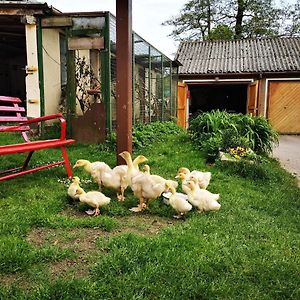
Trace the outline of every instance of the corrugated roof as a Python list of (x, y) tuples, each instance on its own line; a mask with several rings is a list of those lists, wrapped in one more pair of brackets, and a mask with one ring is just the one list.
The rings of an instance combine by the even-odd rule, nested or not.
[(202, 74), (254, 73), (269, 72), (281, 72), (300, 71), (300, 37), (285, 37), (283, 38), (270, 38), (252, 39), (221, 41), (203, 41), (181, 42), (175, 58), (183, 64), (179, 68), (179, 74), (183, 75)]

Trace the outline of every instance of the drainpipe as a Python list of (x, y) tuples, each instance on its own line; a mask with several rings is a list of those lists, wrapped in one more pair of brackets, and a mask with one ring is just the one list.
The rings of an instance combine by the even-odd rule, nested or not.
[(136, 89), (135, 86), (136, 81), (135, 62), (135, 49), (134, 34), (132, 34), (132, 106), (133, 126), (134, 126), (136, 122), (135, 117), (135, 111), (136, 113), (135, 106)]
[(112, 115), (111, 92), (111, 54), (110, 31), (110, 15), (108, 12), (105, 17), (104, 37), (105, 49), (102, 50), (100, 55), (101, 57), (101, 80), (102, 98), (104, 101), (105, 106), (106, 124), (106, 131), (111, 134), (112, 130)]
[(37, 42), (38, 62), (38, 75), (39, 79), (40, 99), (40, 115), (43, 116), (45, 115), (45, 103), (44, 84), (44, 76), (43, 57), (43, 50), (42, 37), (42, 33), (41, 18), (38, 18), (37, 31)]
[(151, 92), (152, 92), (151, 71), (152, 66), (151, 65), (151, 48), (149, 45), (149, 68), (148, 85), (148, 94), (149, 110), (149, 121), (147, 122), (151, 122)]
[(170, 117), (172, 118), (174, 113), (173, 110), (173, 103), (172, 94), (173, 90), (172, 83), (172, 61), (170, 61)]
[(164, 101), (165, 103), (164, 96), (164, 65), (163, 61), (164, 61), (163, 55), (161, 55), (161, 92), (162, 96), (161, 111), (161, 121), (164, 121)]
[[(67, 101), (66, 100), (67, 108), (67, 132), (68, 136), (72, 136), (72, 117), (75, 116), (76, 108), (76, 80), (75, 71), (76, 73), (75, 66), (75, 52), (74, 50), (67, 50)], [(66, 37), (67, 49), (68, 49), (68, 38), (70, 35), (70, 29), (66, 29)]]

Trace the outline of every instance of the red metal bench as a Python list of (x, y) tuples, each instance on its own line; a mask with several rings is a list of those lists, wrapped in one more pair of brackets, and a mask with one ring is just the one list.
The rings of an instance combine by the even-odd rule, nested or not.
[[(28, 120), (26, 116), (24, 116), (25, 108), (18, 106), (21, 102), (20, 98), (12, 97), (0, 96), (0, 123), (4, 124), (0, 128), (0, 132), (20, 132), (25, 142), (18, 144), (12, 144), (0, 146), (0, 155), (5, 155), (28, 152), (28, 155), (21, 167), (0, 171), (0, 181), (6, 180), (29, 173), (38, 171), (47, 168), (63, 164), (65, 166), (68, 177), (72, 177), (72, 171), (66, 150), (66, 145), (72, 144), (76, 141), (72, 139), (66, 139), (66, 122), (62, 115), (63, 114), (55, 114), (32, 119)], [(58, 139), (30, 141), (27, 133), (30, 129), (30, 124), (32, 124), (53, 119), (58, 119), (61, 125), (60, 138)], [(29, 163), (34, 151), (55, 147), (60, 147), (63, 159), (62, 161), (55, 162), (40, 166), (28, 169)]]

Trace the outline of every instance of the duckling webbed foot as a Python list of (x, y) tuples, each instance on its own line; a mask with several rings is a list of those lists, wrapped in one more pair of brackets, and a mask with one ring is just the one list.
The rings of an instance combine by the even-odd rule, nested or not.
[(100, 213), (100, 212), (99, 208), (96, 208), (95, 211), (94, 216), (98, 216)]
[(131, 208), (130, 211), (135, 212), (141, 212), (148, 206), (144, 203), (142, 204), (140, 204), (136, 207)]
[(182, 213), (178, 213), (178, 214), (173, 216), (173, 218), (178, 219), (185, 219), (185, 215)]
[(117, 194), (117, 198), (119, 202), (122, 201), (122, 203), (125, 199), (124, 195), (120, 194)]
[(93, 210), (90, 209), (84, 212), (89, 215), (94, 215), (95, 213), (95, 209)]

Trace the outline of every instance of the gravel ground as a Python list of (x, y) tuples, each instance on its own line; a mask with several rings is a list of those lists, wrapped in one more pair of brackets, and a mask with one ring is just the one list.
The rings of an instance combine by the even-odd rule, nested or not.
[(285, 169), (296, 177), (297, 177), (298, 181), (298, 185), (300, 188), (300, 135), (281, 135), (280, 138), (279, 142), (279, 146), (274, 149), (273, 153), (273, 157), (277, 158)]

